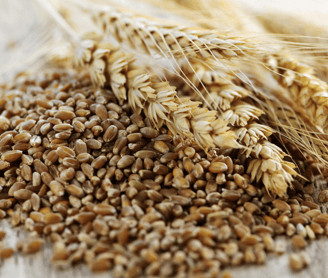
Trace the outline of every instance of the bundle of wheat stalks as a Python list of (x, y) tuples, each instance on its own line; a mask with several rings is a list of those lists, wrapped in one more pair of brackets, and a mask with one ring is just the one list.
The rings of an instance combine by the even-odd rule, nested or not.
[[(306, 244), (305, 238), (328, 233), (328, 218), (310, 196), (314, 182), (326, 184), (328, 113), (328, 84), (316, 76), (324, 76), (322, 64), (316, 68), (302, 63), (302, 58), (313, 62), (317, 58), (304, 51), (293, 52), (296, 45), (268, 36), (260, 22), (251, 20), (247, 23), (233, 19), (244, 12), (223, 1), (210, 0), (196, 1), (190, 6), (188, 1), (155, 1), (162, 6), (162, 16), (152, 17), (119, 5), (99, 5), (94, 1), (72, 1), (59, 1), (54, 8), (45, 0), (37, 0), (52, 21), (46, 28), (72, 45), (74, 51), (65, 53), (58, 60), (58, 53), (51, 51), (46, 56), (42, 50), (42, 70), (49, 67), (51, 72), (39, 77), (40, 64), (34, 65), (34, 72), (29, 75), (21, 74), (0, 89), (0, 149), (1, 217), (11, 216), (13, 225), (23, 223), (32, 234), (28, 242), (17, 247), (25, 253), (38, 251), (44, 241), (35, 235), (49, 235), (55, 243), (52, 261), (60, 266), (84, 260), (95, 271), (113, 268), (116, 277), (133, 277), (144, 274), (166, 277), (206, 277), (217, 277), (220, 267), (231, 264), (265, 262), (265, 252), (283, 253), (282, 246), (274, 246), (272, 236), (284, 233), (292, 237), (295, 248), (303, 248)], [(292, 254), (291, 266), (298, 271), (309, 263), (307, 254)], [(322, 44), (304, 44), (304, 49), (321, 49)], [(319, 198), (320, 203), (328, 201), (327, 191), (323, 191)], [(0, 256), (5, 258), (11, 252), (1, 247)], [(226, 16), (224, 24), (217, 20), (218, 13)], [(146, 6), (156, 14), (156, 8), (144, 0)], [(257, 30), (257, 35), (251, 34), (246, 26)], [(164, 19), (170, 16), (170, 24)]]

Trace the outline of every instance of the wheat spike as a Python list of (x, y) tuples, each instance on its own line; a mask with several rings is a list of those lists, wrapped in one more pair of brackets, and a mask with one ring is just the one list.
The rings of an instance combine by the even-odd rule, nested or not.
[[(272, 144), (268, 140), (273, 133), (272, 128), (266, 125), (258, 123), (260, 116), (266, 114), (262, 110), (256, 107), (250, 100), (249, 96), (255, 97), (253, 92), (242, 86), (242, 83), (232, 74), (224, 70), (217, 72), (203, 64), (195, 63), (196, 67), (196, 71), (187, 70), (186, 78), (190, 83), (187, 82), (188, 86), (192, 85), (206, 96), (206, 104), (218, 111), (218, 117), (223, 121), (228, 121), (229, 125), (235, 133), (238, 142), (249, 148), (245, 151), (240, 151), (245, 153), (247, 157), (251, 156), (252, 160), (247, 170), (252, 174), (252, 181), (257, 181), (262, 180), (268, 190), (281, 196), (285, 193), (293, 178), (296, 173), (293, 169), (296, 165), (282, 160), (286, 155), (281, 149)], [(194, 95), (197, 100), (202, 100), (197, 93)], [(225, 76), (225, 79), (216, 77), (220, 74)], [(182, 68), (190, 69), (194, 64)]]
[(288, 13), (266, 12), (261, 14), (258, 18), (267, 31), (271, 33), (277, 34), (277, 36), (288, 49), (290, 53), (291, 53), (304, 63), (312, 66), (316, 71), (319, 77), (327, 82), (328, 78), (327, 56), (328, 52), (326, 46), (327, 42), (328, 32), (325, 24), (326, 22), (325, 18), (323, 18), (317, 15), (309, 20), (303, 17), (289, 14)]
[[(234, 138), (234, 134), (227, 126), (227, 121), (216, 120), (215, 111), (210, 111), (206, 108), (199, 108), (200, 102), (191, 101), (190, 98), (178, 98), (174, 87), (172, 87), (166, 82), (156, 82), (152, 80), (152, 76), (144, 70), (133, 65), (134, 60), (132, 56), (116, 50), (113, 51), (108, 44), (99, 44), (99, 49), (96, 41), (93, 48), (87, 47), (82, 51), (77, 51), (84, 54), (76, 58), (77, 64), (90, 65), (90, 75), (93, 83), (98, 86), (102, 87), (108, 85), (111, 87), (120, 104), (129, 97), (128, 101), (135, 113), (140, 114), (142, 110), (151, 121), (155, 127), (159, 128), (165, 123), (173, 134), (178, 134), (186, 138), (194, 140), (203, 148), (207, 150), (211, 147), (236, 148), (240, 147)], [(84, 57), (92, 57), (91, 60), (84, 59)], [(83, 45), (89, 46), (85, 42)]]
[(276, 57), (276, 62), (273, 57), (269, 62), (276, 71), (280, 73), (278, 77), (279, 83), (284, 87), (288, 89), (289, 94), (295, 102), (305, 109), (306, 113), (322, 132), (327, 133), (328, 131), (328, 85), (313, 74), (313, 69), (299, 62), (294, 58), (290, 58)]

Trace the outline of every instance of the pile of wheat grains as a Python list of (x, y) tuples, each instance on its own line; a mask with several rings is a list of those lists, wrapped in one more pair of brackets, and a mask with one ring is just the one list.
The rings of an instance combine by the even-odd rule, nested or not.
[[(285, 234), (291, 238), (295, 249), (301, 249), (318, 236), (328, 234), (328, 215), (322, 213), (311, 197), (313, 189), (306, 180), (298, 177), (283, 198), (276, 199), (269, 195), (262, 183), (249, 183), (250, 178), (245, 170), (249, 162), (248, 158), (237, 150), (221, 149), (212, 149), (207, 153), (192, 142), (171, 134), (165, 127), (155, 130), (145, 116), (133, 114), (128, 104), (118, 105), (114, 95), (110, 90), (93, 88), (88, 75), (58, 71), (36, 78), (20, 76), (12, 84), (2, 87), (0, 103), (0, 218), (9, 217), (13, 226), (24, 225), (30, 233), (29, 239), (18, 243), (17, 250), (27, 254), (37, 252), (48, 238), (53, 242), (52, 264), (64, 266), (85, 262), (92, 271), (112, 270), (114, 277), (138, 277), (142, 275), (161, 277), (220, 277), (230, 277), (229, 273), (221, 271), (226, 265), (265, 264), (267, 252), (284, 253), (285, 247), (274, 242), (274, 236)], [(305, 175), (310, 182), (327, 183), (319, 174), (316, 162), (297, 160), (300, 173)], [(310, 261), (305, 252), (290, 255), (290, 265), (294, 270), (303, 269)], [(10, 257), (14, 250), (0, 246), (0, 257)], [(325, 191), (318, 197), (321, 202), (328, 202), (328, 195)]]

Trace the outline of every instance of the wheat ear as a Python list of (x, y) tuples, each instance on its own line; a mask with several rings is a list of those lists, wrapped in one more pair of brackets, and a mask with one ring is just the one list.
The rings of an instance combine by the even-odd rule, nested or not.
[[(228, 70), (223, 69), (216, 71), (199, 62), (195, 59), (191, 59), (189, 64), (182, 63), (181, 68), (185, 74), (188, 86), (192, 83), (192, 88), (200, 91), (206, 98), (206, 103), (218, 111), (218, 117), (224, 121), (228, 121), (229, 125), (235, 133), (238, 143), (247, 147), (246, 151), (242, 150), (248, 158), (250, 155), (252, 158), (247, 170), (251, 175), (251, 181), (262, 181), (268, 190), (281, 196), (285, 193), (293, 178), (296, 173), (293, 169), (296, 165), (283, 160), (286, 155), (281, 149), (268, 141), (268, 138), (272, 135), (273, 131), (269, 126), (258, 123), (259, 117), (265, 113), (252, 103), (249, 96), (254, 96), (254, 92), (237, 84), (242, 82)], [(200, 99), (199, 94), (195, 94), (196, 99)]]
[(283, 41), (283, 43), (294, 56), (298, 57), (304, 63), (311, 66), (316, 69), (316, 73), (319, 77), (327, 82), (328, 80), (328, 74), (327, 59), (328, 55), (327, 44), (328, 32), (326, 27), (320, 19), (320, 25), (317, 17), (315, 22), (311, 20), (309, 21), (299, 16), (274, 12), (266, 12), (261, 14), (258, 18), (263, 26), (271, 33), (277, 34), (277, 38)]
[(295, 102), (304, 108), (310, 118), (322, 132), (327, 133), (328, 131), (328, 85), (326, 83), (315, 76), (312, 68), (299, 62), (294, 58), (275, 57), (268, 61), (272, 67), (274, 69), (279, 73), (278, 80), (283, 87), (287, 88), (290, 95)]
[(107, 44), (98, 44), (90, 39), (82, 43), (81, 48), (76, 51), (76, 61), (78, 65), (90, 65), (90, 75), (94, 84), (101, 87), (106, 86), (110, 86), (120, 104), (127, 100), (135, 113), (139, 114), (143, 111), (155, 127), (159, 128), (165, 123), (171, 132), (196, 141), (203, 149), (207, 150), (212, 147), (229, 148), (239, 148), (240, 146), (235, 140), (234, 132), (227, 126), (228, 122), (215, 117), (216, 112), (203, 108), (199, 107), (200, 102), (191, 101), (190, 98), (178, 98), (174, 87), (170, 86), (168, 82), (156, 82), (149, 73), (133, 64), (133, 56), (120, 51), (114, 50)]

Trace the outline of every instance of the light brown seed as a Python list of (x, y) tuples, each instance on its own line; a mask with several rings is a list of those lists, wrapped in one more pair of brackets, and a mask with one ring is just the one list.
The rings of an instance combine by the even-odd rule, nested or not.
[(98, 204), (94, 206), (94, 211), (96, 214), (105, 215), (115, 215), (116, 213), (116, 211), (115, 207), (111, 206), (112, 205), (102, 204)]
[(41, 99), (37, 101), (37, 104), (42, 107), (47, 109), (51, 109), (53, 106), (52, 102), (49, 100), (45, 99)]
[(126, 168), (130, 166), (135, 162), (135, 158), (134, 156), (126, 155), (122, 157), (117, 163), (117, 167), (121, 169), (122, 169)]
[(164, 154), (168, 152), (169, 152), (169, 147), (167, 145), (164, 141), (158, 140), (159, 141), (155, 141), (154, 146), (153, 146), (155, 150), (156, 150), (161, 153)]
[(194, 168), (194, 164), (193, 163), (190, 159), (185, 157), (183, 160), (183, 168), (189, 173), (191, 173), (192, 172)]
[(210, 169), (208, 170), (212, 173), (218, 174), (216, 173), (222, 173), (228, 170), (228, 166), (225, 163), (221, 162), (212, 162), (208, 169)]
[(60, 174), (60, 178), (65, 181), (68, 181), (74, 178), (75, 176), (75, 172), (74, 168), (70, 167), (70, 168), (63, 170)]
[(64, 121), (73, 119), (75, 117), (75, 113), (71, 111), (67, 110), (61, 110), (57, 112), (54, 115), (54, 117)]
[(280, 210), (281, 211), (290, 211), (291, 209), (289, 205), (285, 202), (285, 201), (277, 199), (273, 201), (272, 202), (276, 208)]
[(12, 151), (8, 151), (2, 154), (1, 159), (8, 162), (12, 162), (16, 161), (20, 159), (22, 155), (22, 151), (18, 150), (14, 150)]
[(53, 150), (49, 152), (45, 160), (45, 163), (44, 164), (49, 167), (50, 166), (55, 163), (58, 159), (59, 156), (58, 155), (56, 150)]
[(85, 194), (84, 193), (83, 189), (79, 186), (74, 184), (71, 184), (67, 186), (66, 185), (65, 189), (69, 194), (70, 195), (75, 196), (79, 198), (83, 198)]
[(75, 151), (65, 146), (61, 146), (57, 148), (57, 153), (60, 158), (71, 157), (75, 157)]
[(159, 260), (159, 257), (157, 253), (150, 249), (143, 249), (140, 255), (141, 255), (142, 258), (148, 263), (153, 263)]
[(53, 224), (60, 223), (63, 219), (62, 215), (59, 213), (54, 213), (48, 212), (50, 213), (45, 213), (43, 217), (43, 222), (48, 225), (49, 224)]
[(133, 124), (137, 125), (140, 129), (140, 127), (144, 127), (145, 125), (145, 124), (141, 116), (136, 114), (132, 114), (130, 117), (131, 120)]
[(202, 174), (203, 176), (204, 170), (201, 164), (200, 163), (196, 163), (191, 173), (195, 176), (196, 180), (197, 179), (201, 178)]
[(240, 192), (239, 192), (236, 190), (226, 190), (222, 192), (222, 197), (228, 200), (233, 201), (237, 201), (241, 196)]
[(13, 249), (8, 247), (9, 248), (0, 248), (0, 258), (5, 259), (9, 258), (13, 255), (14, 251)]
[(47, 166), (40, 160), (39, 159), (35, 159), (33, 163), (34, 169), (40, 174), (45, 173), (43, 172), (47, 172), (49, 171)]
[[(17, 143), (16, 142), (13, 138), (13, 135), (12, 134), (8, 134), (4, 136), (0, 141), (0, 147), (3, 147), (7, 145), (12, 145), (13, 142)], [(22, 140), (21, 136), (27, 136), (30, 134), (22, 133), (24, 134), (19, 134), (20, 138), (18, 139)], [(16, 138), (18, 135), (15, 136), (15, 137)]]
[(302, 258), (299, 254), (293, 253), (289, 256), (289, 263), (291, 268), (295, 271), (299, 271), (305, 267), (305, 266), (304, 262)]
[(35, 147), (39, 147), (41, 145), (42, 141), (41, 137), (36, 135), (33, 135), (31, 139), (30, 138), (30, 142), (31, 146)]
[(75, 118), (72, 122), (72, 126), (75, 132), (79, 133), (83, 133), (85, 131), (85, 127), (83, 123), (76, 119)]
[(41, 184), (41, 176), (39, 172), (33, 172), (32, 179), (33, 186), (40, 186)]
[(125, 137), (119, 137), (115, 142), (113, 149), (113, 153), (117, 155), (118, 155), (121, 151), (127, 144), (127, 138)]
[(288, 224), (286, 230), (286, 234), (289, 236), (293, 236), (295, 234), (296, 230), (295, 226), (293, 224), (289, 223)]
[(108, 235), (109, 229), (109, 228), (105, 221), (99, 219), (95, 219), (97, 220), (94, 220), (92, 224), (94, 229), (97, 234), (104, 236)]
[[(53, 126), (53, 129), (57, 132), (67, 131), (71, 131), (73, 130), (73, 126), (69, 124), (63, 123), (65, 124), (58, 124)], [(50, 131), (49, 129), (48, 133)]]
[(109, 142), (113, 141), (116, 137), (118, 133), (118, 128), (114, 125), (112, 125), (108, 127), (103, 136), (103, 138), (105, 142)]
[(1, 116), (0, 117), (0, 129), (4, 131), (7, 130), (8, 130), (9, 126), (10, 128), (10, 123), (9, 119), (5, 118), (7, 117)]
[(50, 190), (57, 196), (63, 196), (65, 194), (65, 190), (63, 185), (57, 181), (55, 180), (54, 180), (50, 182), (49, 185)]
[(2, 241), (6, 234), (6, 232), (1, 230), (0, 231), (0, 241)]
[(260, 243), (261, 238), (259, 236), (255, 235), (246, 235), (242, 237), (241, 242), (242, 243), (248, 245), (256, 245), (259, 241)]
[(26, 120), (26, 121), (21, 123), (17, 128), (19, 127), (20, 131), (27, 130), (29, 130), (33, 128), (36, 122), (37, 121), (35, 121), (31, 119), (30, 120)]
[(26, 183), (24, 182), (15, 182), (10, 188), (8, 192), (9, 197), (10, 196), (14, 196), (14, 192), (18, 191), (16, 190), (24, 189), (26, 187)]
[(85, 163), (89, 162), (93, 160), (93, 157), (88, 153), (81, 153), (83, 154), (79, 154), (76, 158), (79, 163)]
[(183, 177), (177, 177), (173, 179), (173, 183), (172, 186), (177, 188), (178, 189), (189, 188), (189, 182), (187, 182), (187, 180)]
[(65, 157), (67, 158), (64, 158), (62, 162), (63, 166), (67, 167), (71, 167), (75, 169), (76, 170), (78, 170), (80, 166), (79, 161), (78, 163), (77, 159), (73, 158)]
[(30, 181), (32, 180), (32, 170), (30, 166), (24, 164), (21, 169), (21, 176), (25, 179), (23, 180)]
[(31, 196), (31, 204), (34, 211), (38, 211), (40, 208), (40, 197), (35, 193), (34, 192)]
[(149, 150), (141, 150), (135, 153), (135, 157), (142, 159), (149, 158), (153, 159), (154, 158), (155, 158), (157, 154), (156, 153), (156, 152)]
[(82, 163), (81, 166), (81, 168), (84, 174), (90, 179), (92, 178), (94, 174), (94, 170), (92, 166), (91, 165), (86, 163)]
[(314, 240), (316, 237), (314, 232), (310, 226), (308, 225), (305, 226), (307, 236), (312, 240)]
[(95, 217), (95, 214), (92, 212), (81, 212), (79, 213), (74, 217), (76, 221), (83, 225), (87, 223), (92, 221)]
[(33, 193), (32, 191), (25, 189), (20, 189), (14, 192), (14, 197), (21, 200), (26, 200), (30, 199)]
[(180, 196), (173, 196), (170, 198), (172, 202), (178, 205), (185, 206), (189, 205), (191, 203), (191, 199), (186, 197)]
[(239, 238), (243, 238), (245, 236), (249, 235), (250, 233), (251, 232), (249, 227), (245, 225), (244, 225), (241, 223), (238, 224), (234, 226), (234, 230), (236, 234)]
[(41, 174), (41, 178), (42, 182), (49, 186), (50, 182), (53, 181), (53, 177), (47, 172), (42, 172)]
[(161, 202), (163, 200), (163, 196), (158, 192), (155, 190), (148, 190), (147, 192), (149, 199), (153, 200), (155, 202)]
[(158, 175), (163, 175), (163, 176), (167, 174), (168, 174), (169, 170), (170, 169), (166, 166), (159, 163), (160, 164), (156, 164), (152, 170), (154, 170), (152, 171)]
[(93, 161), (91, 164), (91, 168), (92, 167), (95, 169), (99, 169), (103, 167), (107, 161), (107, 160), (106, 156), (102, 155), (99, 156), (94, 160)]
[(178, 154), (176, 153), (170, 152), (168, 153), (167, 153), (160, 158), (160, 162), (164, 164), (166, 164), (173, 160), (175, 160), (178, 156)]
[(127, 134), (127, 138), (128, 142), (132, 143), (136, 143), (140, 141), (142, 137), (142, 134), (140, 133), (132, 133), (128, 135)]
[(247, 183), (246, 179), (242, 176), (236, 173), (235, 175), (234, 173), (234, 180), (237, 185), (241, 188), (247, 188), (248, 183)]
[(90, 139), (86, 141), (87, 148), (88, 146), (90, 149), (94, 149), (96, 150), (101, 149), (102, 145), (103, 144), (99, 141), (95, 139)]
[(84, 142), (80, 139), (78, 139), (75, 143), (75, 151), (77, 155), (79, 155), (83, 153), (87, 153), (87, 146), (85, 142)]
[(294, 235), (292, 238), (293, 245), (295, 248), (299, 248), (301, 249), (306, 247), (307, 245), (307, 243), (303, 237), (298, 235)]
[(23, 244), (22, 251), (26, 254), (30, 254), (38, 252), (41, 248), (44, 243), (44, 239), (38, 238), (32, 238), (34, 239), (30, 239), (26, 244)]
[(6, 170), (10, 168), (10, 162), (4, 161), (0, 161), (0, 171)]
[(244, 205), (245, 209), (252, 214), (259, 213), (261, 212), (261, 209), (255, 204), (250, 202), (246, 202)]
[(141, 133), (143, 137), (151, 139), (157, 137), (159, 133), (157, 130), (150, 127), (143, 127), (140, 129), (140, 133)]

